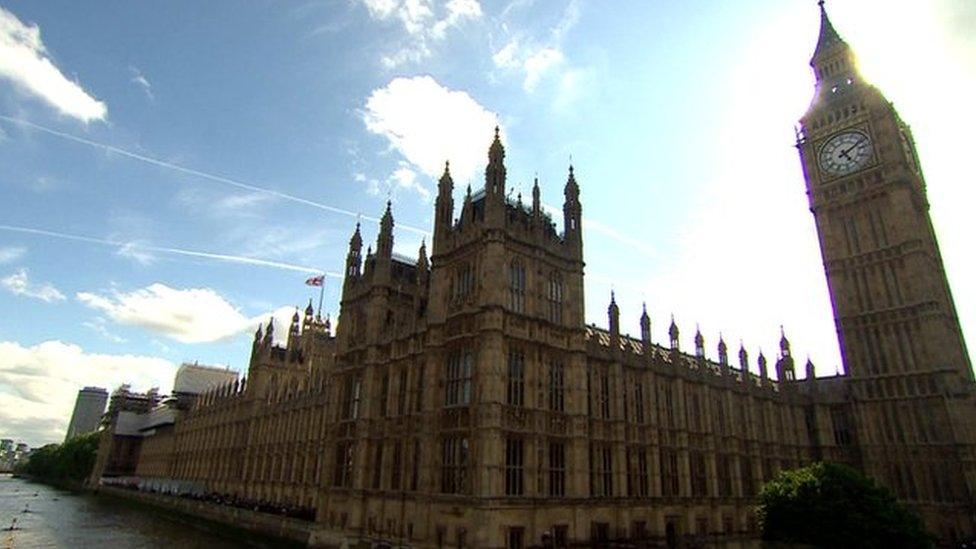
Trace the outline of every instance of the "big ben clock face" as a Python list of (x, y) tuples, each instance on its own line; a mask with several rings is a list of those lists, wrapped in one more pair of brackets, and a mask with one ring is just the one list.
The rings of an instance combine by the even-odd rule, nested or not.
[(819, 164), (822, 170), (829, 174), (838, 176), (852, 173), (864, 167), (870, 159), (872, 150), (872, 144), (868, 135), (860, 131), (847, 131), (831, 137), (822, 147), (819, 156)]

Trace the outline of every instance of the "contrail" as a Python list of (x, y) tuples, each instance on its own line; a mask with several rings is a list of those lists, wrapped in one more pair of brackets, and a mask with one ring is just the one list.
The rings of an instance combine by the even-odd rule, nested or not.
[[(204, 172), (168, 162), (152, 157), (136, 153), (108, 144), (95, 141), (36, 124), (29, 121), (0, 114), (0, 120), (28, 127), (66, 140), (96, 148), (155, 166), (161, 167), (227, 185), (237, 188), (267, 195), (312, 207), (325, 211), (379, 223), (379, 218), (365, 216), (353, 211), (324, 204), (279, 191), (254, 185), (225, 177)], [(397, 223), (397, 227), (427, 236), (431, 233), (425, 229)]]
[(334, 278), (342, 279), (341, 274), (312, 267), (274, 261), (251, 257), (167, 247), (144, 245), (80, 235), (70, 234), (34, 228), (4, 225), (0, 225), (0, 230), (4, 231), (43, 236), (86, 243), (122, 248), (126, 247), (139, 250), (190, 257), (208, 259), (226, 262), (259, 266), (312, 274), (322, 273)]

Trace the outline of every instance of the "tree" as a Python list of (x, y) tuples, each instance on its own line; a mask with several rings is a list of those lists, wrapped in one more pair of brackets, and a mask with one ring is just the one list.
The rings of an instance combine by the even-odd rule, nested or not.
[(43, 481), (72, 481), (81, 482), (90, 474), (94, 464), (98, 448), (100, 433), (95, 432), (73, 438), (61, 445), (55, 444), (46, 445), (32, 452), (27, 462), (18, 468), (17, 472), (26, 474)]
[(764, 486), (759, 497), (758, 513), (764, 540), (836, 548), (880, 548), (884, 547), (927, 548), (932, 547), (932, 537), (924, 528), (920, 519), (895, 499), (891, 492), (856, 470), (839, 464), (822, 462), (803, 468), (781, 472), (771, 481)]

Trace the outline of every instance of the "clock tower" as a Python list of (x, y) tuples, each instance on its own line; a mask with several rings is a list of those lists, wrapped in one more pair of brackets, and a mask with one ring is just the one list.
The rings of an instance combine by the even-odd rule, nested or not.
[(976, 475), (973, 432), (976, 428), (976, 385), (929, 214), (925, 182), (910, 129), (882, 93), (861, 78), (852, 49), (835, 30), (821, 1), (821, 32), (811, 63), (817, 81), (813, 101), (800, 122), (798, 143), (811, 211), (815, 218), (857, 430), (858, 461), (866, 472), (889, 487), (923, 514), (929, 527), (947, 537), (973, 532), (972, 513)]

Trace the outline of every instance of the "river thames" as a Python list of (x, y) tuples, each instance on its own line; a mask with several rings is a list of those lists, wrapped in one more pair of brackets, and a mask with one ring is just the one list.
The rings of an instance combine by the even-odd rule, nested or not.
[[(174, 519), (171, 515), (156, 513), (145, 507), (133, 507), (131, 503), (85, 494), (78, 494), (35, 483), (30, 483), (3, 473), (0, 477), (0, 548), (94, 548), (98, 547), (139, 548), (171, 547), (198, 548), (268, 547), (268, 544), (225, 537), (193, 527)], [(8, 530), (15, 518), (16, 530)]]

